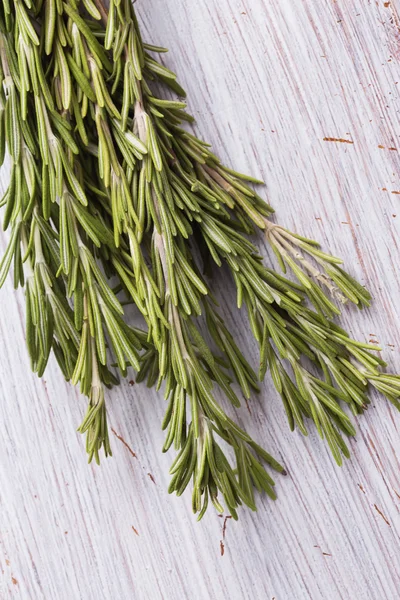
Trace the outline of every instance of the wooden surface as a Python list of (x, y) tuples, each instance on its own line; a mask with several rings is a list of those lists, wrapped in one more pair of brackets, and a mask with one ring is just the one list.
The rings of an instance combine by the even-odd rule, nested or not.
[[(369, 413), (358, 420), (358, 437), (351, 442), (352, 458), (341, 470), (335, 466), (326, 447), (312, 431), (308, 439), (289, 432), (280, 399), (268, 379), (260, 395), (237, 414), (253, 436), (286, 464), (290, 476), (277, 479), (278, 502), (258, 499), (258, 515), (242, 510), (238, 524), (209, 512), (200, 525), (190, 513), (190, 494), (179, 500), (167, 494), (168, 468), (173, 456), (161, 454), (163, 399), (145, 388), (124, 383), (109, 396), (108, 408), (114, 457), (100, 466), (87, 466), (82, 439), (75, 431), (85, 409), (85, 400), (63, 380), (53, 360), (42, 382), (31, 374), (24, 344), (24, 296), (8, 280), (0, 296), (0, 500), (0, 597), (27, 600), (123, 600), (196, 599), (325, 600), (398, 599), (400, 592), (399, 528), (400, 524), (400, 417), (383, 398), (374, 397)], [(345, 258), (348, 269), (370, 288), (375, 300), (372, 309), (361, 314), (353, 307), (346, 308), (341, 320), (359, 340), (378, 340), (391, 367), (400, 371), (399, 271), (400, 267), (400, 103), (400, 9), (396, 1), (351, 0), (242, 0), (139, 0), (137, 8), (147, 41), (171, 47), (166, 63), (178, 72), (189, 93), (189, 107), (198, 120), (196, 131), (214, 144), (214, 148), (237, 168), (265, 178), (267, 195), (276, 209), (279, 222), (322, 241), (325, 247)], [(223, 279), (218, 282), (227, 318), (239, 337), (245, 330), (244, 319), (236, 317), (232, 285)], [(243, 335), (242, 347), (255, 365), (258, 353), (250, 336)], [(1, 188), (6, 187), (8, 167), (1, 170)], [(0, 248), (3, 252), (7, 236), (1, 235)]]

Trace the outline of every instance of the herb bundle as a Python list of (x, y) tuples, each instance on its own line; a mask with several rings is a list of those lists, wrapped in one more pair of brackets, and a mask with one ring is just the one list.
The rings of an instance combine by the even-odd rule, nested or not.
[[(273, 481), (264, 464), (281, 473), (284, 469), (227, 415), (217, 398), (222, 392), (236, 408), (269, 372), (286, 410), (290, 426), (307, 435), (307, 422), (313, 421), (321, 437), (326, 439), (338, 465), (349, 452), (343, 437), (356, 434), (344, 405), (357, 415), (368, 405), (367, 387), (376, 387), (399, 409), (400, 378), (382, 372), (383, 361), (372, 352), (376, 347), (353, 340), (331, 319), (340, 313), (336, 305), (349, 301), (362, 308), (370, 303), (369, 293), (341, 268), (341, 260), (321, 251), (317, 243), (292, 233), (269, 219), (274, 211), (250, 186), (259, 182), (225, 167), (206, 144), (181, 125), (193, 121), (181, 99), (185, 95), (174, 74), (154, 57), (166, 50), (143, 42), (131, 0), (111, 0), (108, 7), (100, 0), (3, 0), (0, 17), (0, 163), (8, 150), (12, 163), (10, 184), (2, 200), (4, 229), (11, 228), (10, 241), (0, 266), (1, 286), (13, 262), (15, 287), (26, 286), (26, 340), (33, 370), (42, 376), (52, 350), (66, 379), (78, 384), (90, 403), (79, 430), (85, 434), (89, 460), (110, 454), (104, 389), (117, 383), (115, 368), (125, 377), (128, 367), (138, 371), (137, 380), (164, 389), (167, 407), (162, 426), (166, 431), (164, 452), (172, 446), (178, 451), (171, 468), (170, 491), (181, 495), (192, 480), (192, 509), (202, 517), (210, 502), (221, 512), (225, 508), (236, 518), (241, 503), (255, 510), (255, 488), (275, 498)], [(237, 305), (246, 307), (251, 330), (260, 348), (260, 372), (255, 375), (226, 326), (200, 264), (227, 268), (237, 292)], [(249, 236), (262, 230), (284, 274), (266, 265)], [(124, 304), (133, 303), (147, 324), (144, 331), (128, 325)]]

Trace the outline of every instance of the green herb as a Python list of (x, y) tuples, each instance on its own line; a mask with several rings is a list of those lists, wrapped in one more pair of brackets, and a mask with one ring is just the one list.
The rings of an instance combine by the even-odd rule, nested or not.
[[(273, 210), (250, 186), (260, 182), (226, 168), (205, 144), (181, 125), (193, 121), (181, 99), (185, 95), (172, 72), (153, 56), (166, 50), (143, 42), (131, 0), (111, 0), (107, 9), (101, 0), (6, 0), (0, 10), (0, 158), (3, 162), (6, 146), (12, 161), (10, 184), (1, 203), (5, 208), (3, 227), (11, 230), (10, 241), (0, 266), (0, 285), (14, 262), (14, 286), (25, 285), (27, 344), (33, 370), (42, 376), (52, 349), (66, 379), (78, 384), (89, 399), (88, 410), (79, 430), (86, 435), (89, 460), (111, 452), (107, 429), (104, 388), (116, 384), (115, 367), (125, 377), (128, 367), (138, 371), (137, 380), (163, 389), (167, 407), (162, 426), (166, 433), (164, 452), (173, 446), (178, 453), (171, 467), (170, 491), (181, 495), (191, 480), (193, 510), (202, 518), (210, 502), (221, 512), (226, 508), (234, 518), (241, 503), (255, 510), (255, 488), (274, 498), (274, 483), (262, 464), (284, 473), (284, 469), (227, 415), (218, 398), (223, 393), (235, 408), (256, 389), (268, 370), (284, 404), (291, 428), (298, 427), (306, 436), (309, 419), (327, 441), (338, 464), (349, 454), (344, 438), (356, 432), (344, 406), (357, 415), (368, 405), (368, 386), (377, 388), (399, 409), (400, 378), (382, 372), (383, 361), (370, 351), (378, 348), (355, 341), (331, 320), (340, 312), (334, 301), (369, 306), (370, 294), (340, 267), (341, 260), (322, 252), (316, 242), (296, 235), (270, 220)], [(212, 264), (230, 271), (237, 290), (237, 305), (246, 307), (252, 332), (260, 348), (259, 375), (255, 375), (223, 321), (202, 266), (212, 271)], [(281, 267), (295, 277), (289, 279), (266, 265), (249, 237), (261, 228)], [(146, 332), (128, 325), (124, 304), (133, 303), (146, 322)], [(115, 288), (109, 283), (112, 277), (119, 281)]]

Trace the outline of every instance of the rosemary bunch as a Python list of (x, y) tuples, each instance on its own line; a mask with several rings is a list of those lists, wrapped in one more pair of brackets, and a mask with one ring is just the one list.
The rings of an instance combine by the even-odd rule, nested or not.
[[(349, 300), (361, 307), (369, 305), (370, 294), (339, 266), (342, 261), (321, 251), (317, 243), (292, 233), (270, 220), (273, 210), (248, 184), (260, 182), (224, 167), (208, 146), (181, 126), (192, 120), (183, 101), (161, 97), (157, 90), (167, 88), (181, 97), (185, 96), (173, 73), (152, 56), (166, 50), (143, 43), (131, 0), (111, 0), (107, 9), (101, 0), (6, 0), (0, 10), (0, 52), (3, 86), (0, 98), (0, 159), (4, 158), (5, 141), (12, 160), (11, 182), (2, 202), (5, 207), (4, 228), (11, 227), (11, 239), (0, 267), (0, 285), (4, 280), (14, 258), (14, 284), (26, 285), (27, 339), (33, 369), (42, 375), (52, 348), (66, 378), (81, 385), (82, 392), (89, 396), (88, 412), (79, 430), (87, 433), (87, 452), (98, 460), (101, 446), (110, 455), (103, 387), (117, 382), (109, 368), (114, 362), (123, 376), (129, 365), (139, 371), (138, 380), (163, 388), (168, 405), (162, 427), (167, 430), (164, 452), (173, 445), (178, 453), (172, 466), (170, 490), (180, 495), (193, 480), (193, 509), (202, 517), (210, 501), (222, 512), (218, 491), (234, 518), (241, 503), (255, 509), (254, 487), (274, 497), (273, 484), (261, 461), (282, 472), (283, 468), (225, 413), (215, 393), (219, 389), (236, 408), (241, 405), (232, 383), (248, 398), (258, 379), (237, 346), (218, 311), (209, 282), (200, 272), (199, 257), (228, 267), (236, 286), (238, 307), (246, 306), (253, 335), (260, 346), (260, 380), (269, 371), (286, 409), (290, 425), (307, 434), (305, 419), (311, 418), (339, 464), (348, 450), (341, 434), (352, 435), (356, 432), (342, 404), (347, 404), (356, 415), (368, 404), (367, 387), (373, 385), (399, 409), (400, 379), (379, 370), (385, 364), (371, 352), (372, 346), (354, 341), (330, 319), (340, 312), (332, 298), (342, 303)], [(283, 270), (293, 273), (296, 282), (263, 265), (262, 257), (247, 236), (262, 229)], [(147, 332), (128, 326), (123, 303), (132, 302), (144, 318)], [(207, 335), (202, 334), (200, 315), (205, 315)], [(108, 280), (115, 276), (119, 284), (113, 289)]]

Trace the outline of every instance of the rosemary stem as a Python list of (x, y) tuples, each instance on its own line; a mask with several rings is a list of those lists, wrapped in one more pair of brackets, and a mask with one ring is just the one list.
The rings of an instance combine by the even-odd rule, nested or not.
[(102, 1), (103, 0), (93, 0), (94, 3), (99, 11), (104, 25), (107, 26), (108, 18), (108, 11)]

